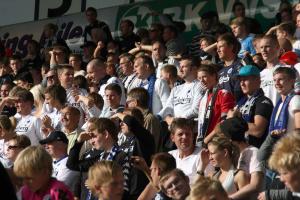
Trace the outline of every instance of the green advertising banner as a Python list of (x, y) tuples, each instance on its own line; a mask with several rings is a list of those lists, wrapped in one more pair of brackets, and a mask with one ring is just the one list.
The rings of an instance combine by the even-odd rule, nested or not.
[[(151, 15), (152, 11), (171, 15), (175, 21), (184, 21), (186, 26), (185, 37), (188, 41), (196, 34), (199, 29), (201, 29), (200, 22), (200, 15), (208, 11), (217, 11), (220, 19), (223, 23), (228, 24), (233, 17), (231, 10), (235, 0), (204, 0), (200, 1), (190, 0), (159, 0), (146, 2), (121, 6), (120, 5), (118, 12), (115, 26), (115, 30), (119, 30), (120, 19), (129, 19), (133, 21), (136, 27), (149, 27), (150, 24), (154, 22), (158, 22), (158, 18)], [(276, 14), (281, 0), (240, 0), (246, 6), (246, 15), (249, 17), (256, 18), (260, 23), (264, 31), (274, 23)]]

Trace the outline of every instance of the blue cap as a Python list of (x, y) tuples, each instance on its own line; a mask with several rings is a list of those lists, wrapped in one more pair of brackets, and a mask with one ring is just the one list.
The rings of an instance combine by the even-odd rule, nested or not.
[(238, 77), (239, 76), (260, 76), (260, 71), (256, 66), (252, 65), (246, 65), (242, 67), (239, 71)]

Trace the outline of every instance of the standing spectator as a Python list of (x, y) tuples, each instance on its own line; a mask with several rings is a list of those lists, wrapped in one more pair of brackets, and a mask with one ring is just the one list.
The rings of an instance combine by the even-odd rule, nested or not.
[(47, 23), (43, 28), (43, 33), (40, 42), (42, 52), (43, 50), (44, 52), (46, 48), (49, 48), (56, 44), (62, 46), (64, 46), (65, 48), (69, 48), (68, 47), (64, 39), (60, 38), (57, 37), (56, 34), (58, 30), (58, 26), (52, 23)]
[(84, 42), (91, 41), (91, 36), (92, 38), (91, 31), (92, 29), (96, 27), (101, 29), (103, 31), (106, 41), (102, 41), (107, 43), (107, 42), (112, 40), (112, 37), (111, 32), (108, 25), (105, 22), (97, 20), (97, 11), (96, 9), (92, 7), (88, 7), (85, 12), (86, 18), (89, 24), (85, 27), (83, 35), (84, 39)]
[(221, 89), (224, 89), (234, 94), (236, 101), (241, 100), (239, 99), (243, 96), (239, 83), (239, 81), (234, 78), (238, 73), (239, 69), (242, 65), (240, 59), (238, 59), (237, 55), (240, 49), (240, 44), (236, 38), (231, 34), (227, 33), (220, 36), (219, 37), (217, 43), (217, 52), (219, 56), (219, 57), (223, 63), (222, 64), (223, 68), (219, 71), (219, 85)]
[(24, 66), (29, 67), (31, 67), (35, 69), (40, 69), (42, 64), (42, 61), (40, 55), (40, 50), (39, 43), (35, 40), (30, 40), (27, 44), (27, 53), (25, 57), (23, 58)]
[(170, 25), (164, 27), (163, 35), (163, 39), (166, 45), (166, 56), (176, 56), (179, 54), (180, 54), (184, 53), (185, 49), (185, 44), (183, 44), (180, 40), (178, 36), (178, 31), (175, 26)]
[(134, 33), (134, 24), (131, 20), (127, 19), (120, 21), (120, 27), (121, 35), (119, 39), (120, 41), (120, 47), (121, 53), (125, 53), (134, 48), (136, 42), (140, 42), (140, 38)]
[(163, 80), (159, 79), (156, 78), (155, 69), (153, 65), (152, 59), (148, 56), (143, 55), (136, 58), (134, 64), (134, 70), (137, 75), (137, 78), (141, 79), (142, 81), (139, 87), (144, 87), (142, 88), (148, 89), (147, 90), (149, 94), (149, 103), (148, 108), (155, 114), (156, 114), (165, 106), (170, 93), (167, 83)]
[(199, 65), (199, 61), (197, 58), (189, 57), (183, 57), (180, 62), (180, 70), (179, 72), (181, 77), (185, 82), (184, 84), (177, 86), (173, 88), (166, 104), (162, 110), (158, 114), (161, 118), (165, 120), (169, 125), (172, 123), (173, 119), (178, 117), (185, 118), (189, 119), (197, 117), (199, 105), (201, 99), (204, 93), (205, 88), (204, 85), (197, 80), (197, 68)]
[(19, 177), (23, 178), (24, 185), (20, 191), (22, 200), (26, 200), (37, 199), (51, 198), (51, 200), (61, 200), (62, 196), (69, 200), (74, 198), (72, 194), (68, 188), (61, 182), (51, 177), (52, 169), (52, 159), (50, 155), (40, 146), (31, 146), (33, 147), (28, 147), (24, 150), (18, 155), (14, 164), (14, 173)]
[(241, 114), (242, 118), (247, 122), (249, 126), (249, 130), (247, 132), (247, 138), (249, 144), (259, 148), (264, 141), (268, 133), (268, 129), (273, 109), (273, 105), (270, 99), (265, 96), (263, 91), (260, 87), (261, 82), (260, 79), (260, 73), (259, 69), (254, 66), (250, 65), (246, 65), (240, 69), (239, 74), (239, 78), (242, 91), (245, 95), (237, 104), (237, 108)]

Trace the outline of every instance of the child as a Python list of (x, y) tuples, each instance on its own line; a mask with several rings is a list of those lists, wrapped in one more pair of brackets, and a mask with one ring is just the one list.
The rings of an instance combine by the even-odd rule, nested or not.
[(98, 197), (99, 200), (121, 200), (123, 195), (123, 189), (124, 179), (122, 171), (122, 168), (116, 163), (112, 161), (99, 161), (101, 162), (95, 164), (89, 169), (87, 182), (86, 182), (88, 187), (92, 192), (94, 196)]
[(73, 195), (65, 185), (61, 182), (51, 177), (52, 171), (52, 159), (51, 157), (42, 146), (32, 146), (25, 149), (18, 155), (14, 164), (14, 172), (17, 176), (22, 178), (24, 185), (20, 191), (21, 195), (21, 199), (26, 200), (40, 200), (44, 199), (59, 200), (68, 200), (73, 199)]

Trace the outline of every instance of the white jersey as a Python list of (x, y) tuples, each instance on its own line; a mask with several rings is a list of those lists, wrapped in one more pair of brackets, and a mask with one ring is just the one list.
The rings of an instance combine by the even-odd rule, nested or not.
[(30, 139), (31, 143), (31, 145), (38, 145), (40, 140), (42, 140), (44, 137), (41, 132), (41, 120), (31, 114), (30, 114), (26, 116), (15, 115), (17, 121), (17, 125), (15, 131), (18, 135), (25, 135)]
[(159, 78), (161, 78), (161, 69), (165, 66), (169, 64), (170, 65), (174, 65), (177, 69), (178, 72), (179, 70), (179, 66), (180, 66), (179, 62), (174, 58), (170, 57), (167, 60), (167, 62), (161, 62), (157, 63), (156, 73), (156, 77)]
[(57, 161), (54, 160), (52, 165), (53, 167), (52, 177), (53, 177), (62, 182), (67, 186), (68, 186), (71, 191), (74, 192), (76, 187), (77, 182), (79, 178), (79, 172), (68, 169), (66, 165), (68, 157), (67, 156)]
[(163, 118), (164, 118), (168, 115), (170, 115), (177, 118), (179, 117), (186, 118), (190, 118), (197, 117), (198, 113), (199, 104), (201, 99), (203, 96), (205, 89), (205, 87), (198, 81), (196, 80), (191, 83), (185, 83), (181, 85), (177, 86), (173, 88), (167, 102), (166, 106), (157, 114), (159, 115)]
[(125, 77), (123, 80), (123, 84), (127, 91), (127, 93), (132, 89), (138, 87), (141, 83), (142, 80), (137, 78), (135, 73), (134, 73), (130, 75)]
[(248, 174), (250, 174), (254, 172), (264, 172), (264, 168), (261, 161), (260, 163), (257, 158), (257, 156), (258, 148), (251, 146), (250, 146), (246, 148), (240, 153), (240, 156), (238, 162), (237, 169), (240, 169), (244, 171)]

